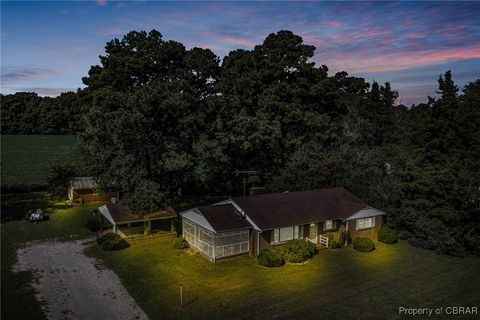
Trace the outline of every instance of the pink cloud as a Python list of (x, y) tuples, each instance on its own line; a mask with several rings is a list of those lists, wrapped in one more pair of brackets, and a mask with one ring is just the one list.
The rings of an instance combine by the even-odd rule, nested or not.
[(367, 40), (373, 37), (378, 37), (391, 35), (391, 31), (386, 30), (379, 28), (371, 28), (367, 27), (359, 30), (350, 30), (346, 31), (336, 32), (331, 36), (330, 40), (331, 40), (340, 44), (343, 43), (349, 43), (360, 40)]
[(317, 45), (326, 45), (327, 43), (326, 41), (314, 35), (306, 34), (301, 36), (306, 43), (311, 43)]
[(390, 35), (391, 33), (391, 32), (382, 28), (378, 28), (376, 27), (374, 28), (368, 27), (361, 29), (360, 32), (362, 35), (370, 37), (373, 36), (377, 36)]
[(95, 1), (97, 5), (102, 6), (106, 6), (107, 4), (107, 0), (97, 0)]
[(333, 27), (337, 28), (342, 26), (342, 23), (340, 21), (336, 20), (329, 20), (325, 23), (328, 25), (332, 27)]
[(245, 46), (250, 47), (254, 47), (257, 43), (254, 41), (245, 37), (236, 36), (228, 35), (220, 35), (219, 38), (224, 41), (232, 44)]
[(427, 65), (444, 63), (450, 60), (476, 58), (480, 58), (480, 46), (462, 49), (454, 49), (438, 51), (408, 52), (398, 52), (371, 57), (346, 55), (344, 52), (329, 53), (328, 56), (334, 56), (334, 58), (326, 58), (320, 62), (333, 66), (332, 70), (344, 70), (350, 73), (361, 73), (380, 72), (402, 70)]
[(424, 38), (425, 36), (424, 34), (416, 32), (409, 32), (404, 35), (407, 38), (411, 39), (415, 39)]

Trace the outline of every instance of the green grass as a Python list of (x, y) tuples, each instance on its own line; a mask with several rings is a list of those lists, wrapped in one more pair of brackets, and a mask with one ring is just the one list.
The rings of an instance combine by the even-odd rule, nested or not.
[[(459, 258), (437, 255), (431, 251), (415, 248), (403, 242), (393, 245), (376, 244), (376, 250), (369, 253), (361, 253), (349, 248), (322, 251), (305, 265), (288, 265), (275, 269), (260, 268), (254, 259), (244, 256), (212, 264), (200, 255), (189, 255), (186, 250), (173, 249), (174, 235), (165, 237), (133, 241), (130, 248), (115, 252), (102, 252), (96, 246), (89, 249), (88, 254), (103, 260), (105, 265), (116, 272), (129, 292), (151, 319), (262, 319), (266, 318), (293, 319), (398, 319), (398, 307), (478, 306), (480, 301), (480, 257)], [(24, 208), (41, 206), (50, 212), (50, 220), (37, 224), (18, 220), (2, 224), (1, 236), (2, 244), (2, 302), (2, 319), (44, 319), (44, 315), (29, 284), (33, 280), (30, 272), (13, 273), (10, 268), (15, 262), (15, 253), (25, 242), (56, 237), (60, 239), (82, 238), (90, 235), (84, 225), (89, 217), (90, 210), (99, 204), (70, 207), (61, 202), (52, 202), (46, 193), (4, 194), (2, 201), (2, 210), (20, 210)], [(184, 291), (184, 309), (179, 306), (179, 286), (182, 282)]]
[[(117, 273), (128, 290), (151, 319), (229, 319), (233, 318), (258, 319), (270, 318), (291, 319), (397, 319), (399, 307), (478, 306), (480, 294), (480, 258), (470, 257), (463, 259), (437, 255), (433, 252), (412, 247), (404, 242), (393, 245), (377, 244), (377, 249), (369, 253), (361, 253), (349, 248), (322, 251), (306, 265), (288, 265), (275, 269), (259, 268), (254, 259), (244, 256), (213, 264), (199, 255), (192, 256), (183, 251), (172, 248), (174, 236), (154, 243), (134, 245), (125, 250), (117, 252), (103, 252), (93, 247), (88, 253), (103, 260), (106, 265)], [(184, 301), (187, 305), (182, 309), (179, 304), (179, 284), (183, 283)]]
[(1, 156), (2, 172), (1, 174), (2, 186), (14, 186), (23, 185), (32, 186), (30, 185), (41, 186), (46, 185), (46, 180), (48, 173), (49, 162), (60, 159), (67, 152), (68, 148), (73, 146), (77, 140), (76, 136), (68, 135), (1, 135)]
[(12, 221), (1, 224), (1, 319), (45, 319), (44, 314), (34, 296), (35, 292), (29, 284), (32, 280), (33, 275), (29, 272), (13, 273), (12, 268), (16, 261), (16, 251), (28, 241), (40, 240), (54, 238), (64, 239), (77, 238), (83, 238), (89, 235), (88, 231), (84, 226), (90, 215), (90, 211), (99, 205), (98, 203), (71, 207), (62, 202), (51, 202), (49, 195), (45, 193), (27, 193), (25, 194), (12, 194), (2, 195), (2, 212), (20, 210), (27, 208), (33, 209), (42, 208), (49, 214), (49, 220), (36, 224), (23, 220)]

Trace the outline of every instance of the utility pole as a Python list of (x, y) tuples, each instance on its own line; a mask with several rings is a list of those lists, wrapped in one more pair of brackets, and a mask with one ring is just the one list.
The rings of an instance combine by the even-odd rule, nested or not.
[(237, 176), (241, 174), (243, 175), (243, 196), (247, 195), (246, 194), (246, 181), (248, 174), (255, 174), (259, 171), (247, 170), (242, 170), (234, 169), (236, 170), (232, 172)]
[(180, 283), (180, 305), (182, 309), (183, 307), (183, 290), (182, 283)]

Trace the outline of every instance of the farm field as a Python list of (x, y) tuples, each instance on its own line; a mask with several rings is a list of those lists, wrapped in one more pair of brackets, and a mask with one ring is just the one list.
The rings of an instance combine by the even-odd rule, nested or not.
[(2, 165), (1, 180), (2, 186), (45, 186), (48, 173), (49, 162), (60, 159), (67, 151), (71, 147), (75, 144), (77, 138), (73, 135), (1, 135), (1, 167)]

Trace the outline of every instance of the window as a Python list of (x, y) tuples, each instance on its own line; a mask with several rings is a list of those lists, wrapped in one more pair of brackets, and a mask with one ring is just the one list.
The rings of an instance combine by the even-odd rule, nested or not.
[(325, 221), (324, 230), (330, 230), (334, 229), (334, 227), (333, 220), (327, 220)]
[(300, 226), (296, 225), (296, 226), (287, 227), (274, 229), (272, 230), (271, 243), (271, 244), (275, 244), (285, 242), (292, 239), (300, 239), (302, 238), (303, 230)]
[(280, 228), (280, 241), (282, 242), (287, 241), (293, 239), (293, 227), (287, 227), (285, 228)]
[(293, 235), (295, 239), (298, 239), (299, 237), (299, 226), (297, 225), (295, 226), (294, 227), (294, 235)]
[(273, 235), (273, 239), (272, 243), (278, 243), (280, 241), (279, 238), (279, 229), (274, 229)]
[(357, 230), (364, 229), (373, 228), (375, 225), (375, 221), (374, 217), (368, 217), (370, 218), (357, 219), (356, 222), (356, 228)]

